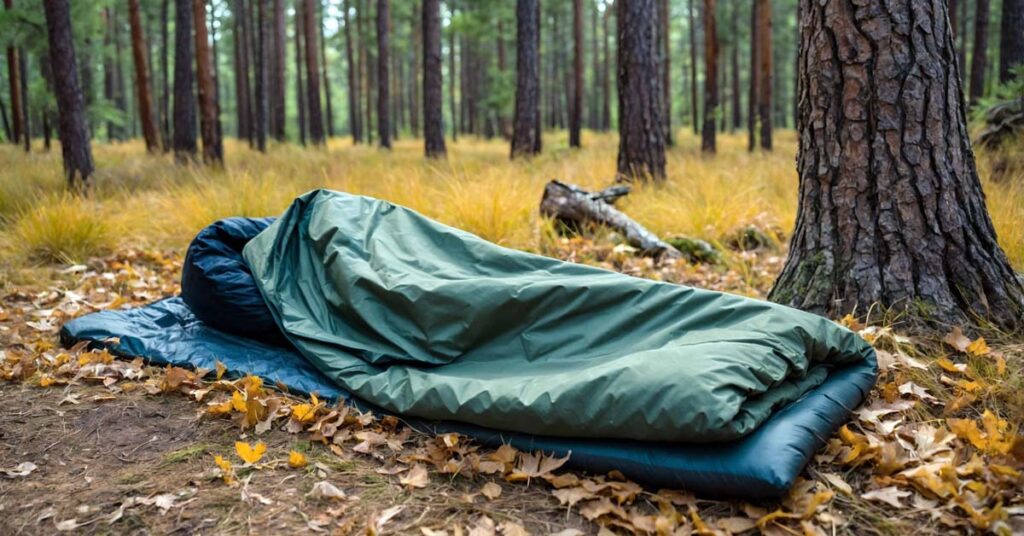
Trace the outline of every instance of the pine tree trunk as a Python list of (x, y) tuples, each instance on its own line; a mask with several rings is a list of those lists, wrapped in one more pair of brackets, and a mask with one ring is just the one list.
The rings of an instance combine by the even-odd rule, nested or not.
[(730, 7), (731, 13), (730, 17), (732, 38), (731, 57), (732, 84), (731, 88), (732, 108), (732, 131), (742, 128), (741, 99), (740, 95), (741, 87), (740, 81), (739, 54), (739, 29), (738, 2), (733, 2)]
[(689, 0), (688, 5), (688, 15), (690, 44), (689, 48), (690, 56), (690, 91), (691, 113), (692, 126), (694, 134), (700, 133), (698, 82), (697, 67), (698, 59), (698, 41), (697, 36), (699, 32), (697, 18), (695, 15), (694, 0)]
[(655, 34), (655, 0), (616, 1), (618, 34), (619, 143), (617, 170), (620, 180), (663, 180), (665, 176), (665, 158), (664, 125), (661, 115), (661, 95), (658, 82), (659, 75), (656, 54), (657, 41), (651, 37)]
[[(257, 148), (257, 109), (259, 105), (256, 94), (258, 56), (258, 28), (254, 28), (254, 21), (259, 18), (254, 14), (258, 12), (258, 3), (263, 0), (244, 0), (242, 12), (242, 25), (244, 37), (243, 52), (245, 59), (248, 97), (246, 97), (248, 117), (248, 140), (250, 148)], [(255, 8), (253, 3), (257, 4)]]
[(589, 129), (600, 130), (599, 120), (600, 88), (599, 83), (600, 61), (600, 49), (598, 46), (598, 10), (595, 0), (589, 0), (591, 20), (590, 21), (590, 31), (591, 67), (590, 88), (588, 100), (588, 119), (587, 124)]
[(175, 0), (175, 60), (174, 83), (174, 119), (173, 146), (176, 159), (180, 162), (189, 162), (194, 160), (197, 152), (196, 125), (196, 115), (193, 89), (194, 75), (192, 67), (193, 55), (193, 21), (192, 0)]
[[(104, 33), (104, 59), (103, 63), (104, 79), (104, 98), (108, 104), (122, 111), (122, 109), (117, 107), (117, 82), (116, 65), (114, 61), (113, 48), (114, 35), (115, 31), (113, 15), (113, 8), (107, 7), (103, 9)], [(107, 141), (118, 140), (122, 138), (121, 129), (114, 121), (107, 119)]]
[(611, 105), (610, 62), (610, 43), (611, 39), (608, 20), (612, 15), (613, 10), (611, 6), (606, 6), (605, 12), (602, 18), (602, 33), (603, 37), (602, 50), (601, 82), (602, 94), (601, 125), (601, 130), (606, 131), (610, 130), (611, 126)]
[(970, 105), (975, 105), (985, 95), (985, 76), (988, 65), (988, 32), (990, 13), (990, 0), (977, 0), (974, 34), (974, 45), (971, 63), (970, 84)]
[(8, 117), (5, 106), (3, 103), (2, 99), (0, 99), (0, 121), (2, 121), (6, 139), (11, 142), (14, 139), (12, 129)]
[(759, 42), (759, 2), (755, 0), (751, 3), (750, 30), (749, 87), (748, 96), (748, 152), (753, 152), (757, 142), (757, 120), (759, 108), (758, 99), (760, 92), (760, 74), (761, 70), (758, 50)]
[(24, 151), (27, 153), (31, 151), (32, 127), (29, 110), (28, 69), (27, 65), (28, 55), (24, 48), (20, 48), (18, 52), (18, 58), (20, 74), (19, 81), (20, 81), (21, 105), (21, 115), (23, 119), (22, 128), (22, 136), (21, 140)]
[(540, 88), (539, 65), (540, 25), (540, 4), (538, 0), (517, 0), (516, 9), (517, 35), (516, 44), (516, 87), (511, 158), (527, 157), (540, 153), (541, 149), (540, 124)]
[[(126, 97), (126, 85), (124, 79), (124, 75), (121, 34), (123, 26), (118, 19), (118, 11), (113, 8), (110, 11), (112, 16), (111, 23), (114, 52), (115, 92), (114, 105), (124, 116), (129, 116), (129, 124), (133, 130), (135, 126), (134, 118), (129, 115), (129, 110), (128, 101)], [(119, 129), (119, 138), (123, 139), (126, 133), (123, 127)]]
[(377, 30), (377, 45), (378, 49), (377, 64), (377, 80), (378, 134), (380, 147), (387, 149), (391, 148), (389, 92), (389, 21), (390, 17), (389, 0), (377, 0), (377, 12), (376, 16)]
[[(425, 14), (421, 13), (419, 17), (414, 16), (412, 21), (411, 60), (409, 64), (409, 76), (411, 85), (410, 92), (409, 111), (410, 125), (413, 136), (417, 137), (421, 134), (420, 125), (420, 105), (423, 90), (421, 90), (421, 68), (420, 63), (421, 57), (425, 60), (427, 56), (422, 56), (418, 48), (426, 44), (423, 34), (424, 30)], [(440, 48), (440, 22), (438, 21), (438, 33), (436, 45), (438, 49), (437, 59), (441, 61)], [(443, 100), (443, 93), (439, 92), (439, 106)], [(441, 63), (439, 63), (437, 68), (440, 76)], [(444, 116), (439, 116), (442, 121)]]
[(70, 14), (69, 0), (44, 0), (44, 5), (51, 61), (58, 108), (59, 126), (65, 175), (69, 188), (74, 191), (88, 192), (91, 185), (90, 179), (94, 168), (81, 88), (79, 84)]
[(287, 40), (286, 19), (284, 5), (284, 0), (273, 0), (273, 42), (274, 46), (272, 79), (273, 97), (271, 104), (271, 116), (273, 120), (272, 136), (279, 142), (284, 142), (287, 136), (286, 121), (286, 103), (287, 95), (286, 72), (286, 48), (285, 44)]
[(131, 30), (133, 57), (136, 75), (136, 85), (139, 110), (146, 147), (149, 152), (154, 153), (160, 150), (160, 143), (159, 134), (153, 112), (149, 75), (147, 70), (145, 50), (145, 40), (143, 36), (139, 0), (128, 0), (129, 14)]
[(423, 0), (422, 5), (423, 69), (423, 123), (425, 142), (425, 153), (428, 158), (446, 158), (446, 150), (443, 132), (443, 89), (442, 66), (440, 4), (439, 0)]
[(237, 119), (237, 136), (241, 139), (251, 139), (251, 126), (250, 122), (251, 110), (249, 83), (249, 70), (247, 48), (247, 39), (243, 22), (246, 16), (244, 0), (235, 0), (234, 7), (234, 57), (236, 69), (235, 76)]
[[(23, 96), (21, 92), (21, 84), (20, 80), (21, 76), (18, 50), (14, 47), (8, 46), (7, 51), (8, 73), (9, 88), (11, 103), (11, 111), (13, 131), (12, 143), (17, 144), (22, 138), (26, 118), (22, 115), (23, 108), (22, 104)], [(4, 0), (5, 9), (9, 10), (13, 8), (13, 0)]]
[(170, 104), (171, 98), (170, 74), (168, 56), (170, 51), (169, 30), (169, 16), (171, 0), (163, 0), (161, 8), (161, 48), (160, 52), (161, 74), (161, 115), (163, 150), (165, 154), (172, 149), (172, 132), (171, 127), (172, 121)]
[(223, 164), (223, 149), (217, 128), (218, 110), (216, 100), (216, 94), (206, 20), (206, 0), (193, 0), (193, 18), (195, 27), (196, 61), (196, 69), (200, 115), (200, 128), (202, 137), (203, 161), (208, 164)]
[(754, 0), (759, 3), (758, 14), (758, 56), (760, 72), (758, 78), (760, 86), (758, 101), (761, 129), (761, 149), (771, 151), (773, 147), (772, 133), (773, 129), (772, 112), (773, 97), (772, 92), (774, 77), (772, 64), (773, 60), (772, 45), (772, 8), (770, 0)]
[(582, 0), (573, 0), (573, 41), (574, 45), (573, 74), (573, 97), (570, 109), (571, 116), (570, 123), (569, 143), (570, 147), (579, 148), (581, 144), (580, 134), (582, 119), (583, 93), (583, 67), (584, 63), (583, 38), (583, 15)]
[(320, 85), (318, 69), (319, 65), (318, 60), (316, 4), (314, 0), (304, 0), (303, 22), (305, 35), (304, 48), (306, 63), (306, 83), (308, 112), (307, 117), (310, 142), (314, 145), (323, 145), (325, 141), (320, 98)]
[(1003, 0), (1000, 35), (1000, 58), (999, 79), (1000, 83), (1007, 83), (1013, 79), (1012, 70), (1016, 67), (1024, 64), (1024, 0)]
[(261, 152), (266, 152), (270, 110), (269, 97), (269, 87), (270, 83), (269, 68), (271, 52), (269, 39), (272, 32), (271, 23), (271, 0), (252, 0), (257, 4), (256, 14), (256, 24), (254, 54), (255, 60), (255, 127), (256, 149)]
[(304, 0), (296, 0), (295, 5), (294, 25), (296, 94), (296, 100), (298, 127), (298, 138), (301, 145), (306, 146), (308, 129), (306, 115), (307, 111), (305, 86), (302, 74), (304, 53), (302, 42), (304, 38)]
[[(459, 125), (457, 116), (458, 110), (456, 105), (455, 86), (456, 72), (456, 42), (454, 29), (449, 28), (449, 81), (448, 85), (449, 91), (449, 102), (450, 106), (452, 141), (457, 141)], [(453, 7), (452, 14), (455, 12)]]
[(704, 122), (702, 132), (702, 151), (706, 153), (716, 153), (716, 129), (715, 120), (718, 104), (718, 46), (716, 30), (715, 0), (703, 0), (702, 18), (704, 35), (705, 66)]
[(960, 10), (960, 16), (958, 17), (959, 27), (959, 35), (961, 35), (961, 46), (959, 50), (959, 59), (961, 82), (966, 84), (968, 74), (967, 59), (968, 26), (967, 5), (967, 0), (960, 2), (959, 6)]
[(357, 82), (357, 74), (358, 68), (355, 64), (352, 39), (351, 22), (349, 14), (349, 4), (351, 0), (345, 0), (342, 7), (346, 53), (348, 88), (349, 127), (353, 140), (353, 144), (362, 143), (362, 137), (359, 108), (360, 99), (359, 94), (359, 86)]
[(369, 39), (368, 32), (366, 28), (367, 8), (367, 0), (358, 0), (358, 6), (356, 10), (357, 22), (357, 32), (360, 96), (364, 100), (359, 104), (364, 116), (363, 126), (367, 142), (372, 144), (374, 135), (372, 110), (374, 105), (372, 92), (370, 60), (366, 44)]
[(662, 115), (664, 121), (665, 135), (665, 142), (667, 146), (674, 146), (672, 123), (671, 88), (671, 57), (670, 34), (670, 13), (669, 0), (659, 0), (659, 25), (660, 31), (658, 31), (660, 56)]
[(825, 4), (810, 0), (801, 0), (799, 75), (799, 209), (788, 260), (769, 296), (773, 300), (836, 318), (848, 313), (867, 314), (875, 305), (920, 317), (937, 324), (959, 325), (980, 317), (1008, 330), (1020, 327), (1024, 318), (1024, 290), (998, 243), (988, 215), (969, 140), (960, 81), (956, 75), (955, 52), (944, 1), (924, 4), (914, 0), (893, 0), (885, 10), (850, 0), (834, 0)]
[(325, 103), (325, 118), (326, 131), (328, 138), (335, 136), (334, 135), (333, 111), (330, 85), (330, 81), (328, 73), (326, 53), (326, 42), (324, 26), (324, 6), (320, 5), (321, 15), (318, 26), (319, 33), (321, 74), (324, 88), (323, 90)]

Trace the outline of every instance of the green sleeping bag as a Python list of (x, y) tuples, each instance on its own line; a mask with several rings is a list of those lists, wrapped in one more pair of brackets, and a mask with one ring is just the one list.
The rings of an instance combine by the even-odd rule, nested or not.
[(820, 385), (834, 367), (872, 358), (873, 349), (855, 334), (825, 318), (768, 302), (648, 280), (508, 249), (381, 200), (317, 189), (298, 198), (280, 219), (248, 243), (243, 254), (278, 325), (303, 356), (340, 387), (373, 404), (402, 415), (475, 424), (498, 429), (551, 436), (690, 442), (728, 441), (749, 434), (781, 407)]

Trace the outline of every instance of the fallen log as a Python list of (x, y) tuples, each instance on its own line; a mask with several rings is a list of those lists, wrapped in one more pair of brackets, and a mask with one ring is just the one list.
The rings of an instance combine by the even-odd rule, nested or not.
[(1004, 140), (1016, 137), (1024, 130), (1024, 97), (1002, 102), (995, 105), (987, 112), (985, 117), (986, 127), (978, 136), (975, 142), (976, 145), (988, 148), (998, 147)]
[(597, 224), (606, 226), (619, 232), (624, 236), (628, 244), (638, 249), (642, 254), (653, 257), (677, 259), (683, 256), (679, 250), (661, 239), (656, 235), (612, 206), (615, 201), (629, 193), (629, 186), (616, 186), (597, 192), (589, 192), (577, 186), (553, 180), (546, 185), (540, 205), (541, 214), (551, 218), (572, 232), (578, 232), (588, 224)]

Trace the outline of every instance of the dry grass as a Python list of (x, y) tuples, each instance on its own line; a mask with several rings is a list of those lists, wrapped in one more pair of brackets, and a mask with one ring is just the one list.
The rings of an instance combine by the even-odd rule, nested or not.
[[(507, 143), (463, 138), (450, 146), (450, 160), (441, 163), (424, 160), (420, 140), (399, 140), (391, 153), (335, 138), (324, 151), (279, 144), (263, 155), (234, 140), (228, 140), (226, 169), (174, 165), (169, 156), (146, 156), (141, 141), (94, 145), (98, 170), (96, 194), (89, 203), (76, 203), (59, 196), (63, 188), (59, 150), (28, 155), (11, 146), (0, 146), (0, 167), (8, 179), (0, 181), (0, 233), (4, 249), (17, 261), (77, 259), (127, 245), (182, 248), (199, 229), (217, 218), (238, 215), (270, 215), (280, 213), (296, 195), (319, 186), (379, 197), (414, 208), (434, 218), (510, 247), (540, 251), (547, 236), (535, 214), (544, 182), (554, 177), (590, 187), (608, 186), (614, 173), (617, 138), (614, 134), (585, 133), (583, 151), (568, 151), (564, 132), (546, 135), (546, 152), (530, 162), (509, 162)], [(796, 211), (795, 134), (779, 132), (776, 152), (747, 154), (744, 136), (720, 136), (720, 154), (709, 159), (699, 153), (699, 140), (687, 131), (679, 131), (679, 144), (668, 155), (669, 178), (665, 185), (640, 188), (622, 204), (623, 209), (660, 235), (684, 234), (718, 242), (739, 227), (751, 224), (791, 231)], [(1024, 269), (1024, 179), (1016, 169), (1000, 182), (985, 181), (990, 210), (1002, 243), (1015, 266)], [(979, 163), (983, 176), (989, 175), (989, 161), (982, 155)]]

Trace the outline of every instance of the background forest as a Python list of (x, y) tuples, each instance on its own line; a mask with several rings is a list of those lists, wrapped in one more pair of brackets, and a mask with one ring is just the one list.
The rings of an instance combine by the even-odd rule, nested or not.
[[(1024, 345), (1021, 341), (1024, 246), (1024, 0), (944, 0), (879, 2), (786, 0), (5, 0), (0, 16), (0, 377), (0, 489), (0, 527), (30, 532), (128, 530), (214, 532), (350, 531), (438, 534), (578, 534), (609, 530), (653, 534), (771, 534), (1024, 533)], [(384, 198), (501, 245), (650, 278), (779, 301), (821, 313), (860, 333), (880, 354), (881, 376), (866, 405), (816, 457), (790, 495), (780, 502), (749, 504), (644, 488), (618, 477), (566, 474), (555, 461), (514, 453), (499, 472), (481, 473), (478, 462), (504, 457), (457, 437), (413, 437), (386, 419), (351, 415), (333, 440), (284, 418), (260, 430), (240, 409), (203, 401), (228, 380), (115, 360), (105, 352), (55, 347), (62, 322), (96, 310), (136, 306), (177, 293), (185, 248), (200, 229), (221, 217), (279, 215), (297, 195), (319, 187)], [(816, 229), (847, 237), (858, 223), (871, 226), (872, 270), (894, 259), (889, 241), (917, 250), (903, 278), (914, 284), (938, 278), (956, 293), (943, 310), (923, 291), (899, 302), (887, 294), (850, 305), (849, 295), (872, 285), (826, 272), (812, 247), (853, 255), (864, 248), (816, 245)], [(596, 192), (625, 182), (632, 190), (614, 205), (680, 254), (667, 259), (633, 243), (622, 230), (599, 225), (571, 232), (537, 208), (551, 179)], [(869, 91), (800, 100), (812, 83), (858, 83), (860, 71), (820, 69), (871, 54), (904, 54), (910, 61), (896, 68), (872, 55)], [(895, 101), (901, 135), (829, 151), (859, 137), (824, 130), (829, 116), (848, 129), (867, 107), (872, 135)], [(811, 213), (831, 199), (813, 188), (821, 168), (840, 177), (865, 172), (865, 182), (838, 188), (833, 213)], [(261, 387), (258, 403), (307, 411), (317, 421), (335, 408)], [(911, 79), (917, 68), (946, 81), (941, 99), (909, 82), (893, 97), (884, 75)], [(878, 199), (909, 184), (918, 196), (889, 228)], [(931, 175), (959, 188), (948, 205), (927, 198)], [(914, 136), (951, 147), (943, 158), (918, 158)], [(27, 455), (62, 460), (39, 471), (18, 464)], [(892, 40), (866, 11), (907, 32)], [(806, 265), (834, 286), (808, 283)], [(886, 148), (900, 155), (900, 166), (886, 167)], [(941, 106), (939, 128), (921, 128)], [(246, 377), (228, 389), (249, 390)]]

